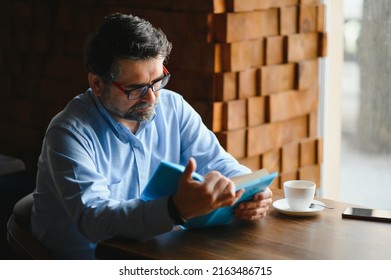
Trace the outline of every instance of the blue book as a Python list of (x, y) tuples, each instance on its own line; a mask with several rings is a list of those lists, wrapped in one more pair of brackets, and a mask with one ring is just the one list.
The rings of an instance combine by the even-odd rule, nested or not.
[[(250, 174), (234, 177), (230, 179), (235, 183), (236, 190), (245, 189), (245, 192), (234, 206), (223, 207), (215, 210), (208, 214), (190, 219), (184, 226), (186, 228), (195, 228), (221, 225), (230, 223), (234, 215), (233, 210), (240, 202), (252, 200), (254, 195), (265, 190), (277, 176), (277, 172), (269, 174), (266, 169), (260, 169)], [(172, 195), (176, 193), (180, 177), (185, 170), (184, 166), (164, 161), (162, 161), (152, 176), (140, 197), (142, 200), (147, 201), (155, 199), (164, 196)], [(192, 175), (193, 179), (202, 182), (204, 181), (204, 177), (201, 175), (194, 172)]]

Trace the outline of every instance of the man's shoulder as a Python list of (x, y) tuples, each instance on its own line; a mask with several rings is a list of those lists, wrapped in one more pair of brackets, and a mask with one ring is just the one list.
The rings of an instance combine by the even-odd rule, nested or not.
[(75, 126), (76, 124), (81, 125), (88, 125), (91, 119), (94, 119), (94, 111), (96, 111), (95, 107), (93, 102), (87, 93), (83, 93), (76, 96), (66, 105), (64, 109), (55, 116), (50, 123), (49, 128), (55, 126)]
[(179, 94), (171, 90), (165, 89), (163, 89), (159, 91), (159, 99), (158, 106), (161, 110), (166, 111), (165, 108), (166, 109), (172, 108), (170, 109), (172, 110), (176, 110), (183, 107), (184, 100), (182, 96)]
[(183, 102), (183, 97), (179, 94), (178, 93), (168, 89), (162, 89), (161, 91), (160, 89), (159, 98), (160, 100), (168, 102)]
[(165, 89), (164, 89), (159, 92), (159, 99), (157, 111), (162, 113), (166, 116), (172, 114), (176, 115), (177, 116), (184, 116), (184, 114), (189, 114), (191, 115), (194, 110), (190, 105), (185, 99), (183, 96), (171, 90)]

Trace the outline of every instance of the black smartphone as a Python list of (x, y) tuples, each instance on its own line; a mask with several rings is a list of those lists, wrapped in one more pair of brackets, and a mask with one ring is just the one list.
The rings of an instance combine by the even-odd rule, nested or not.
[(376, 221), (387, 222), (391, 223), (391, 210), (370, 209), (366, 208), (351, 207), (347, 207), (342, 214), (343, 219), (344, 218), (353, 219), (365, 220)]

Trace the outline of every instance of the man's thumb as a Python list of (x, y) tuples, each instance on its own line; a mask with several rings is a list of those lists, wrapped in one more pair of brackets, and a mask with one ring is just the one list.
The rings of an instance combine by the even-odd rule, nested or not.
[(187, 165), (184, 171), (183, 175), (183, 179), (190, 181), (192, 180), (192, 174), (196, 169), (196, 163), (195, 159), (191, 157), (189, 160)]

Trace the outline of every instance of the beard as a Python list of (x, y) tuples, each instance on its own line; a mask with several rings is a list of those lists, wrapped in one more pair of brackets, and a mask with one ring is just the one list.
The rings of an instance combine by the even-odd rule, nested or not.
[(151, 119), (154, 114), (157, 103), (157, 100), (156, 102), (152, 104), (143, 102), (139, 103), (136, 104), (129, 108), (122, 116), (123, 119), (140, 122), (147, 121)]
[(127, 120), (140, 122), (149, 121), (155, 113), (155, 109), (157, 105), (158, 101), (158, 97), (156, 97), (156, 102), (151, 104), (149, 103), (144, 102), (140, 102), (135, 104), (131, 107), (129, 107), (125, 113), (121, 112), (115, 105), (110, 102), (106, 102), (108, 101), (100, 99), (102, 104), (106, 109), (111, 114), (123, 119)]

